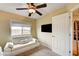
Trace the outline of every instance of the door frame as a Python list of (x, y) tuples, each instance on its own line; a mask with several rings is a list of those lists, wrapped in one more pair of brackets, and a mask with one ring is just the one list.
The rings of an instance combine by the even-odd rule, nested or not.
[(71, 46), (70, 44), (71, 52), (71, 56), (73, 56), (73, 39), (74, 35), (73, 37), (74, 32), (74, 28), (73, 30), (74, 26), (73, 22), (74, 24), (73, 16), (73, 11), (74, 11), (79, 8), (79, 5), (76, 5), (76, 6), (71, 9), (70, 8), (69, 14), (70, 12), (70, 16), (71, 26), (71, 41), (70, 42)]
[[(70, 38), (69, 43), (69, 56), (73, 55), (71, 53), (71, 42), (72, 44), (71, 39), (71, 28), (70, 29), (70, 33), (69, 34)], [(70, 23), (70, 27), (71, 27), (71, 23), (70, 12), (67, 12), (63, 13), (60, 15), (67, 13), (70, 15), (68, 15), (69, 17)], [(52, 18), (53, 20), (53, 17)], [(53, 37), (54, 37), (54, 36), (53, 35)]]

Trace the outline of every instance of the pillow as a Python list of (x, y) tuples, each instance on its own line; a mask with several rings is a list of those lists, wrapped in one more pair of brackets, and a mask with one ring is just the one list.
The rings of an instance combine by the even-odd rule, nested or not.
[(11, 48), (12, 50), (13, 46), (13, 43), (11, 42), (6, 43), (8, 44), (8, 48)]
[(3, 56), (2, 48), (0, 46), (0, 56)]
[(2, 47), (0, 45), (0, 52), (2, 52)]

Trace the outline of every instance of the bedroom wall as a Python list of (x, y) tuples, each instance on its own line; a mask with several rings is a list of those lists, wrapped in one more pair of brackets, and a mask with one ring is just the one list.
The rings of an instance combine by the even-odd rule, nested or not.
[(75, 6), (74, 4), (70, 4), (66, 6), (65, 6), (54, 11), (48, 14), (41, 18), (37, 20), (37, 36), (40, 41), (43, 42), (43, 46), (44, 45), (51, 49), (52, 45), (52, 33), (41, 32), (41, 25), (46, 24), (48, 24), (52, 22), (52, 17), (57, 15), (62, 14), (68, 12), (69, 12), (69, 10)]
[(51, 13), (47, 15), (42, 18), (37, 20), (37, 36), (42, 43), (43, 41), (43, 45), (44, 45), (50, 48), (51, 50), (52, 44), (52, 33), (41, 32), (41, 25), (46, 24), (52, 23), (52, 17), (56, 15), (61, 14), (67, 12), (65, 7), (60, 9), (59, 9), (54, 12)]
[(33, 28), (32, 32), (32, 36), (35, 38), (37, 38), (37, 34), (36, 27), (36, 20), (33, 20), (32, 23), (32, 30)]
[(27, 18), (26, 17), (15, 14), (7, 12), (1, 11), (0, 12), (0, 46), (4, 47), (7, 41), (10, 41), (11, 39), (10, 32), (11, 34), (10, 29), (10, 23), (12, 20), (16, 20), (17, 22), (17, 20), (23, 23), (27, 23), (28, 22), (32, 24), (33, 25), (35, 26), (32, 26), (32, 34), (34, 38), (36, 35), (35, 29), (36, 31), (35, 27), (36, 29), (35, 24), (36, 26), (35, 21), (36, 20)]

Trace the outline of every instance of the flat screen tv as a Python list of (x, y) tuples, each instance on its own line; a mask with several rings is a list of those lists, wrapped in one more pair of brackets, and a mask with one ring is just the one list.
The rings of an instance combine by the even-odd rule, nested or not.
[(52, 30), (52, 24), (43, 24), (45, 25), (41, 25), (41, 32), (50, 32), (51, 34)]

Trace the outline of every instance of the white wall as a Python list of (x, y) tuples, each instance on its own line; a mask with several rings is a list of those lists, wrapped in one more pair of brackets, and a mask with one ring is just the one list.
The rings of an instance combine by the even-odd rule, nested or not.
[(50, 48), (51, 50), (52, 48), (52, 33), (47, 33), (41, 32), (41, 25), (43, 24), (47, 24), (52, 23), (52, 17), (63, 13), (67, 12), (67, 11), (66, 7), (62, 7), (62, 8), (56, 10), (50, 13), (43, 17), (39, 19), (38, 19), (36, 23), (37, 23), (37, 36), (41, 42), (44, 42), (44, 45)]
[(52, 17), (50, 20), (42, 19), (37, 20), (37, 36), (40, 41), (43, 42), (43, 46), (44, 45), (51, 49), (52, 45), (52, 33), (46, 32), (41, 32), (41, 25), (45, 24), (49, 24), (52, 23)]
[(41, 32), (41, 25), (44, 24), (52, 23), (52, 17), (57, 15), (62, 14), (67, 12), (75, 6), (74, 4), (70, 4), (70, 6), (68, 3), (68, 5), (58, 9), (48, 14), (42, 18), (41, 18), (36, 21), (37, 25), (37, 36), (41, 42), (44, 42), (44, 45), (50, 48), (51, 48), (52, 44), (51, 40), (52, 42), (52, 34), (51, 33), (47, 33)]

